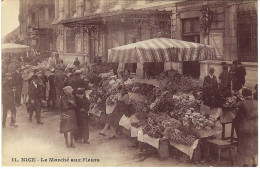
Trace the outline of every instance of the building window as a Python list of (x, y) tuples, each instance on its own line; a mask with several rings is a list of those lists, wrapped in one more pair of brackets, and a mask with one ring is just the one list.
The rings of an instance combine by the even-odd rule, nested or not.
[(257, 62), (257, 26), (257, 15), (256, 11), (248, 11), (244, 12), (239, 12), (237, 16), (237, 26), (238, 46), (238, 57), (241, 61), (250, 62)]
[(185, 41), (200, 43), (200, 29), (199, 18), (189, 18), (187, 19), (182, 19), (182, 39)]
[[(186, 19), (183, 19), (182, 22), (182, 40), (191, 42), (200, 43), (200, 29), (199, 18), (190, 18)], [(183, 74), (187, 76), (195, 78), (199, 78), (200, 76), (200, 63), (197, 61), (184, 61), (183, 64)]]
[(75, 53), (75, 34), (72, 33), (68, 31), (67, 33), (66, 31), (66, 52), (69, 53)]

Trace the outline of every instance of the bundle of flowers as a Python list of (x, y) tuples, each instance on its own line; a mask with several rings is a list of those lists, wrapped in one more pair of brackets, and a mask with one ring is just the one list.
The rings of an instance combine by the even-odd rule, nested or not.
[(174, 101), (173, 103), (172, 94), (168, 91), (166, 91), (160, 96), (150, 105), (150, 109), (154, 111), (163, 112), (169, 112), (173, 110), (175, 106)]
[(85, 75), (87, 79), (88, 79), (90, 83), (95, 84), (97, 86), (99, 86), (99, 84), (101, 81), (102, 80), (101, 77), (98, 76), (98, 74), (90, 72), (89, 73)]
[(187, 127), (187, 128), (191, 127), (199, 130), (203, 129), (208, 130), (210, 130), (215, 127), (216, 121), (216, 119), (211, 116), (210, 116), (207, 118), (206, 116), (202, 115), (194, 110), (195, 109), (191, 108), (185, 113), (185, 115), (181, 120), (183, 125)]
[(182, 109), (187, 109), (191, 108), (198, 109), (201, 102), (201, 101), (196, 99), (193, 95), (185, 94), (181, 94), (183, 95), (173, 95), (173, 97), (172, 98), (175, 105), (175, 107), (177, 110)]
[(236, 96), (231, 96), (233, 97), (227, 97), (226, 100), (225, 105), (224, 103), (223, 107), (228, 108), (237, 108), (238, 106), (238, 101), (237, 103), (238, 99)]
[(146, 123), (142, 126), (142, 130), (144, 134), (146, 134), (151, 137), (154, 138), (161, 138), (163, 137), (163, 133), (165, 129), (164, 126), (158, 121), (162, 121), (159, 119), (157, 121), (157, 118), (160, 118), (161, 115), (159, 114), (150, 114), (150, 115), (146, 121)]
[(164, 137), (167, 138), (176, 143), (184, 145), (189, 145), (189, 146), (193, 144), (196, 139), (196, 136), (192, 134), (188, 134), (179, 130), (179, 129), (172, 127), (168, 127), (170, 128), (166, 128), (166, 129), (163, 134), (164, 134)]
[(102, 73), (98, 75), (103, 79), (106, 79), (112, 76), (114, 76), (113, 72), (109, 72), (107, 73)]
[(118, 100), (118, 98), (116, 94), (112, 95), (111, 95), (107, 98), (106, 103), (108, 106), (113, 106), (115, 103), (116, 105), (116, 103)]
[(178, 92), (185, 92), (196, 91), (200, 90), (201, 86), (200, 82), (199, 81), (195, 81), (195, 80), (189, 77), (184, 76), (180, 76), (182, 77), (177, 81), (175, 81), (177, 85), (177, 88)]
[(151, 92), (155, 87), (154, 85), (145, 83), (135, 82), (132, 84), (127, 85), (129, 90), (130, 89), (132, 88), (131, 92), (136, 93), (143, 95), (147, 95), (147, 93)]

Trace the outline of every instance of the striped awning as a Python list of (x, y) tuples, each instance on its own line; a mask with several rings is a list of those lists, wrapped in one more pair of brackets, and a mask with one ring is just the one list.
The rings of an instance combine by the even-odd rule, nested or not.
[(25, 45), (18, 44), (8, 43), (4, 43), (6, 44), (2, 44), (2, 53), (19, 53), (28, 51), (30, 47)]
[(183, 61), (193, 61), (208, 60), (212, 60), (216, 59), (215, 48), (208, 45), (178, 40), (174, 39), (164, 38), (157, 38), (153, 39), (147, 40), (110, 49), (109, 48), (108, 55), (108, 61), (111, 62), (129, 63), (146, 62), (165, 62), (170, 61), (174, 62)]

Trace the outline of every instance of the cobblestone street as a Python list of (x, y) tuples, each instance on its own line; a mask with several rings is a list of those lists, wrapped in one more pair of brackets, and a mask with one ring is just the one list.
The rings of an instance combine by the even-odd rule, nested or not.
[[(20, 125), (16, 128), (13, 128), (8, 125), (3, 130), (3, 152), (2, 156), (3, 165), (13, 166), (17, 165), (22, 166), (51, 166), (62, 165), (66, 166), (70, 165), (77, 166), (192, 166), (192, 164), (182, 163), (172, 158), (166, 160), (160, 161), (157, 154), (142, 161), (140, 160), (138, 147), (133, 147), (134, 143), (129, 140), (126, 136), (121, 136), (118, 138), (111, 140), (106, 140), (97, 134), (98, 132), (95, 127), (91, 127), (89, 145), (77, 143), (75, 149), (69, 149), (65, 147), (63, 135), (59, 133), (59, 115), (55, 114), (55, 112), (42, 112), (42, 118), (45, 125), (37, 125), (34, 118), (32, 123), (29, 123), (27, 113), (24, 105), (19, 107), (17, 113), (17, 124)], [(99, 158), (99, 162), (50, 162), (51, 163), (41, 162), (41, 159), (47, 159), (48, 162), (49, 158), (60, 159), (81, 159), (86, 158), (95, 160)], [(21, 162), (22, 158), (33, 158), (36, 157), (36, 162)], [(16, 158), (19, 162), (12, 162), (12, 158)], [(10, 118), (9, 116), (6, 123), (9, 124)]]

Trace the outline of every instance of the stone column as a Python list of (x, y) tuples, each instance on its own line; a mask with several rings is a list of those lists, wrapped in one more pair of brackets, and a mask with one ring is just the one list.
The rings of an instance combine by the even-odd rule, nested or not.
[(69, 18), (70, 12), (70, 0), (65, 0), (64, 8), (65, 8), (64, 18)]
[(59, 0), (59, 19), (63, 19), (64, 17), (64, 0)]
[(85, 15), (87, 15), (91, 13), (91, 4), (90, 0), (84, 0), (85, 2), (84, 16)]
[(59, 0), (55, 0), (55, 19), (58, 19), (59, 17)]
[(143, 68), (143, 63), (141, 62), (142, 63), (137, 63), (136, 75), (137, 75), (143, 78), (143, 71), (144, 73)]
[(84, 0), (77, 0), (76, 4), (76, 8), (77, 16), (83, 16), (84, 9), (82, 8), (84, 8), (83, 1)]
[(49, 12), (48, 7), (45, 7), (45, 12), (44, 10), (45, 14), (45, 26), (47, 26), (47, 24), (48, 24), (50, 19), (49, 16)]

